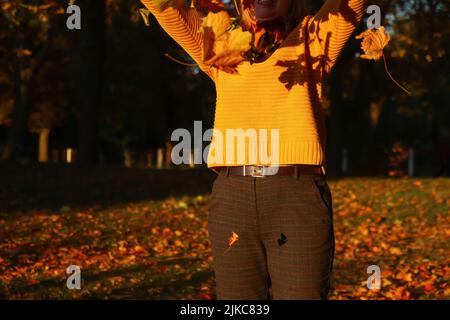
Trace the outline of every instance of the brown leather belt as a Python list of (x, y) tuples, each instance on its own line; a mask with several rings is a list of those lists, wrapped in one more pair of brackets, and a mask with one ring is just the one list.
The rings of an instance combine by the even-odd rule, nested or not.
[(219, 167), (214, 171), (224, 171), (228, 174), (253, 177), (262, 177), (276, 175), (292, 176), (307, 175), (323, 175), (322, 167), (318, 165), (310, 165), (300, 164), (298, 165), (293, 165), (271, 166), (258, 165), (232, 166)]

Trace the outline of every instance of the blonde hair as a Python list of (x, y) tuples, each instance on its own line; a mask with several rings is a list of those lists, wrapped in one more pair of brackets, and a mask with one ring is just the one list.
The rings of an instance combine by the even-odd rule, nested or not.
[[(304, 0), (291, 0), (290, 8), (287, 15), (283, 17), (284, 25), (284, 30), (285, 34), (289, 33), (290, 31), (302, 21), (307, 14), (304, 3)], [(234, 2), (235, 6), (237, 2), (237, 9), (240, 17), (239, 20), (240, 24), (243, 29), (248, 31), (253, 30), (257, 22), (251, 16), (249, 8), (243, 9), (243, 0), (235, 0)]]

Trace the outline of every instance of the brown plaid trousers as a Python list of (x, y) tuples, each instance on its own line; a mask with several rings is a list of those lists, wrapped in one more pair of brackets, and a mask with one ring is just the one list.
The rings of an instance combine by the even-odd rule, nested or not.
[[(226, 170), (221, 170), (213, 183), (208, 221), (208, 230), (212, 249), (213, 263), (216, 285), (216, 292), (218, 300), (265, 300), (272, 299), (281, 300), (326, 299), (330, 288), (330, 278), (334, 256), (333, 214), (331, 193), (325, 176), (302, 175), (296, 176), (267, 176), (262, 178), (227, 174)], [(230, 246), (229, 241), (233, 231), (239, 239)]]

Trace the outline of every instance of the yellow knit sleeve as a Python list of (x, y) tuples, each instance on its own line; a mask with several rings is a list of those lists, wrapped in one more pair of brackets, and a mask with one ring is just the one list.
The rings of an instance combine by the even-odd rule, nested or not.
[(365, 0), (327, 0), (320, 10), (316, 14), (312, 23), (315, 25), (315, 29), (316, 39), (319, 43), (325, 57), (325, 71), (329, 72), (336, 62), (341, 52), (349, 38), (361, 20), (364, 13), (365, 4)]
[(165, 32), (179, 44), (192, 58), (196, 62), (200, 69), (204, 72), (214, 81), (216, 72), (213, 67), (205, 65), (203, 62), (203, 38), (202, 34), (199, 30), (202, 22), (200, 17), (198, 11), (193, 8), (182, 8), (178, 9), (170, 7), (167, 8), (160, 13), (153, 4), (151, 0), (140, 0), (145, 7), (152, 13)]

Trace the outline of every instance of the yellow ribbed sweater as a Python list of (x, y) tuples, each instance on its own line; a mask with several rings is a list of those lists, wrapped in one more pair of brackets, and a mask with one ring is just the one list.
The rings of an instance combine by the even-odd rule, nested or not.
[[(156, 18), (162, 27), (194, 60), (202, 71), (206, 73), (215, 83), (217, 96), (214, 123), (214, 132), (206, 166), (266, 164), (262, 159), (251, 157), (248, 150), (255, 150), (258, 155), (260, 151), (261, 143), (267, 143), (267, 154), (271, 155), (271, 132), (278, 128), (278, 161), (279, 165), (294, 164), (304, 164), (325, 165), (325, 124), (322, 106), (322, 84), (324, 75), (330, 72), (345, 44), (362, 17), (364, 9), (364, 0), (328, 0), (315, 16), (306, 18), (286, 37), (284, 41), (270, 57), (262, 62), (251, 64), (246, 60), (237, 67), (238, 74), (228, 73), (203, 63), (203, 44), (202, 33), (198, 32), (201, 25), (201, 19), (196, 10), (192, 8), (175, 9), (170, 7), (160, 13), (154, 7), (151, 0), (140, 0)], [(231, 156), (233, 149), (227, 148), (226, 129), (240, 129), (248, 133), (247, 129), (266, 129), (268, 134), (259, 136), (252, 144), (248, 138), (245, 142), (245, 153), (243, 159), (238, 159), (236, 146), (234, 144), (234, 160)], [(304, 30), (308, 30), (309, 48), (305, 48), (305, 34)], [(223, 139), (218, 139), (216, 131), (222, 133)], [(308, 69), (307, 58), (310, 63)]]

